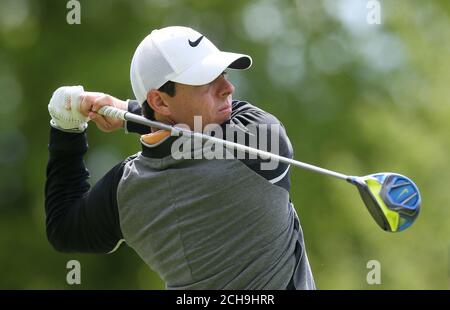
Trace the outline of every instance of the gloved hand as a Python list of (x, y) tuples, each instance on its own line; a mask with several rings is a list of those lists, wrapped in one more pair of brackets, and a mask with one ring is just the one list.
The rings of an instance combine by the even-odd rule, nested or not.
[(49, 112), (52, 118), (50, 122), (51, 126), (62, 131), (73, 132), (83, 132), (87, 127), (88, 118), (79, 112), (79, 107), (81, 103), (81, 96), (84, 92), (83, 86), (64, 86), (57, 89), (53, 94), (48, 107)]

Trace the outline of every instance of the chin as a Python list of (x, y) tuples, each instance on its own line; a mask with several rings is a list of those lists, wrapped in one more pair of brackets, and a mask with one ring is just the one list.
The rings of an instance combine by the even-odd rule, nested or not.
[(227, 121), (231, 118), (231, 111), (221, 111), (217, 117), (216, 122), (218, 124), (222, 124)]

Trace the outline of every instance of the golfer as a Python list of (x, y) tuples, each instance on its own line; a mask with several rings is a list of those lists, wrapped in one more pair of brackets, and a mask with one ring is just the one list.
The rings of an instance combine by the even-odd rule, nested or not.
[[(267, 165), (267, 160), (242, 156), (236, 152), (224, 159), (175, 155), (183, 147), (182, 155), (195, 154), (205, 144), (186, 143), (186, 137), (173, 136), (168, 132), (102, 116), (96, 113), (101, 106), (110, 105), (171, 125), (181, 124), (193, 130), (202, 131), (207, 129), (216, 133), (232, 128), (236, 134), (222, 138), (252, 146), (253, 136), (266, 137), (270, 142), (258, 142), (282, 156), (292, 158), (293, 150), (284, 128), (274, 116), (244, 101), (232, 100), (234, 87), (226, 77), (226, 69), (248, 69), (253, 61), (246, 55), (219, 51), (204, 35), (188, 27), (169, 27), (152, 31), (137, 47), (131, 63), (131, 83), (136, 100), (122, 101), (107, 94), (85, 92), (81, 86), (62, 87), (55, 91), (49, 103), (51, 122), (45, 200), (47, 235), (50, 242), (56, 250), (66, 252), (110, 253), (116, 250), (123, 240), (165, 281), (166, 289), (316, 289), (307, 256), (300, 222), (290, 199), (289, 166), (282, 163)], [(88, 149), (86, 129), (90, 118), (102, 130), (111, 131), (121, 128), (140, 135), (142, 151), (125, 159), (110, 170), (92, 188), (88, 183), (89, 174), (82, 159)], [(246, 137), (241, 141), (235, 141), (241, 132)], [(231, 151), (223, 150), (229, 156)]]

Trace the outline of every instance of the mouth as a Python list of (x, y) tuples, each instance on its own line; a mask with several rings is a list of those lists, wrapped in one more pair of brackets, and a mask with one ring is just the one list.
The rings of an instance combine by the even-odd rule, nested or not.
[(232, 111), (231, 110), (231, 106), (228, 106), (227, 104), (227, 106), (219, 110), (220, 112), (228, 110)]
[(231, 114), (232, 108), (232, 107), (231, 103), (227, 101), (226, 105), (219, 109), (219, 112), (230, 112)]
[(230, 107), (226, 107), (219, 110), (219, 114), (225, 116), (223, 117), (229, 118), (232, 112), (232, 110), (231, 105)]

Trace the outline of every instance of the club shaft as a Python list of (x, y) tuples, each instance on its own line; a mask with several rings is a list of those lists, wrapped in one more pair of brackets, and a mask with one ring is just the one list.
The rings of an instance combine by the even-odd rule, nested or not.
[(97, 113), (110, 117), (125, 120), (151, 127), (169, 131), (176, 136), (180, 135), (199, 138), (223, 145), (231, 149), (235, 149), (252, 155), (259, 156), (264, 159), (270, 159), (319, 173), (335, 177), (340, 179), (347, 180), (350, 176), (319, 167), (275, 154), (233, 142), (221, 139), (197, 132), (194, 132), (184, 129), (159, 122), (150, 120), (135, 114), (109, 106), (103, 106)]

